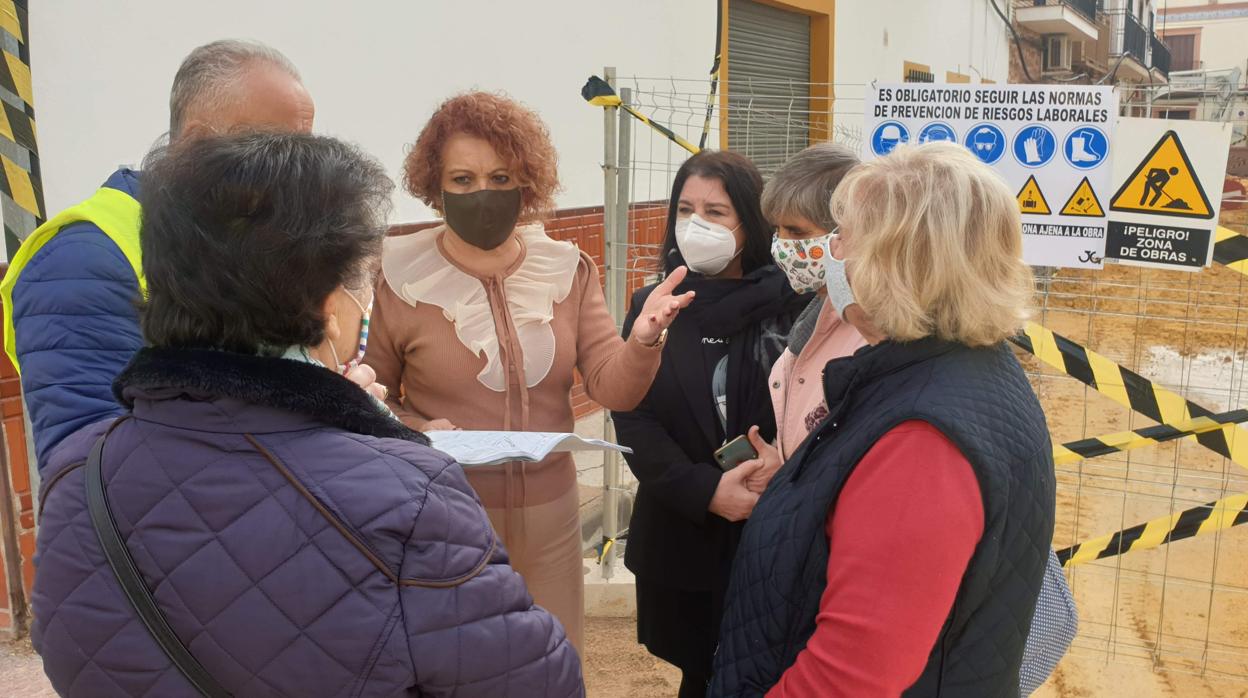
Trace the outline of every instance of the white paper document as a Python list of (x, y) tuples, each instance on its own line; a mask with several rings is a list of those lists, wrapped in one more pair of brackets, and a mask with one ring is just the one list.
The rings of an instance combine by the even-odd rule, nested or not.
[(451, 456), (463, 466), (500, 464), (509, 461), (540, 461), (555, 452), (614, 450), (626, 453), (633, 452), (627, 447), (597, 439), (586, 439), (572, 433), (500, 431), (464, 431), (430, 431), (426, 433), (435, 448)]

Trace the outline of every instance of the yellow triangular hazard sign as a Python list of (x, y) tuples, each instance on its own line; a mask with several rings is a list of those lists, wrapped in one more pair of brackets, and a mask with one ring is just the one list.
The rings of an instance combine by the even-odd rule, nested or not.
[(1101, 217), (1105, 215), (1104, 211), (1087, 177), (1084, 177), (1061, 210), (1060, 215), (1094, 217)]
[(1017, 195), (1017, 198), (1022, 214), (1051, 215), (1051, 210), (1033, 174), (1028, 179)]
[(1110, 210), (1170, 216), (1207, 219), (1212, 217), (1212, 208), (1185, 150), (1176, 132), (1172, 130), (1166, 132), (1135, 169), (1111, 200)]

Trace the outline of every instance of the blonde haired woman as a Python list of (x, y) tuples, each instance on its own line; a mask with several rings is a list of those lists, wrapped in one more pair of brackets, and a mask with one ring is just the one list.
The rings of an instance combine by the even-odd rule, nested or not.
[(935, 143), (905, 148), (854, 169), (837, 188), (831, 207), (840, 227), (826, 271), (827, 300), (868, 342), (855, 355), (828, 362), (822, 381), (829, 413), (774, 477), (745, 528), (734, 566), (710, 696), (899, 696), (1017, 696), (1021, 656), (1044, 572), (1053, 528), (1054, 479), (1050, 440), (1039, 403), (1005, 340), (1022, 325), (1032, 290), (1031, 274), (1021, 259), (1021, 228), (1016, 199), (996, 173), (954, 144)]

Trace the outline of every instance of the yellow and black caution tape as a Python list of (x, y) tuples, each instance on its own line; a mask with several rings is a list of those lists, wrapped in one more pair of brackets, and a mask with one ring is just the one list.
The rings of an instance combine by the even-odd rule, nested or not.
[(705, 149), (709, 135), (715, 106), (715, 99), (718, 89), (718, 85), (720, 72), (721, 56), (718, 50), (716, 54), (710, 75), (710, 86), (708, 94), (707, 105), (703, 127), (699, 142), (699, 149)]
[(619, 541), (626, 540), (628, 536), (628, 530), (626, 529), (613, 538), (604, 535), (600, 544), (594, 547), (597, 553), (597, 560), (598, 564), (602, 564), (611, 548)]
[(1201, 416), (1179, 424), (1164, 424), (1071, 442), (1053, 447), (1055, 465), (1069, 464), (1081, 460), (1143, 447), (1154, 444), (1222, 429), (1224, 425), (1248, 422), (1248, 410), (1241, 409), (1208, 416)]
[[(1064, 372), (1111, 399), (1164, 425), (1182, 425), (1197, 417), (1213, 417), (1214, 413), (1148, 380), (1142, 376), (1034, 322), (1029, 322), (1022, 335), (1011, 338), (1013, 342), (1045, 363)], [(1248, 432), (1243, 432), (1234, 424), (1227, 424), (1218, 429), (1194, 434), (1200, 444), (1237, 463), (1248, 468)]]
[(1222, 530), (1248, 522), (1248, 493), (1243, 493), (1188, 509), (1184, 511), (1152, 520), (1109, 535), (1096, 538), (1056, 552), (1058, 558), (1064, 566), (1068, 567), (1129, 552), (1154, 548), (1176, 541)]
[(1214, 243), (1213, 260), (1242, 274), (1248, 275), (1248, 238), (1243, 235), (1224, 226), (1218, 226), (1214, 232)]
[(706, 148), (715, 106), (715, 99), (718, 89), (723, 51), (722, 43), (724, 36), (723, 15), (725, 7), (723, 2), (717, 4), (717, 8), (715, 32), (715, 54), (710, 72), (710, 87), (707, 100), (707, 107), (703, 127), (698, 146), (700, 150)]
[(621, 99), (607, 82), (597, 76), (591, 76), (583, 87), (581, 93), (583, 98), (591, 105), (602, 107), (616, 107), (620, 108), (666, 137), (673, 142), (693, 154), (697, 154), (701, 149), (689, 142), (666, 127), (652, 120), (631, 106), (623, 104)]
[(18, 216), (4, 220), (7, 243), (15, 251), (15, 245), (45, 220), (45, 210), (37, 148), (29, 49), (29, 14), (26, 0), (0, 0), (0, 37), (4, 38), (0, 59), (0, 141), (0, 184), (0, 196), (29, 214), (29, 218)]

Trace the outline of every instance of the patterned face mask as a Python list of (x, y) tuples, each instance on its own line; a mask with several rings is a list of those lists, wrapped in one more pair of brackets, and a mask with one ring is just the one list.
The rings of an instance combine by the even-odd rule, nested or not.
[(826, 260), (831, 256), (830, 243), (836, 234), (836, 229), (825, 235), (807, 239), (784, 239), (774, 235), (771, 251), (774, 260), (786, 275), (792, 288), (798, 293), (807, 293), (816, 291), (824, 287), (826, 271)]
[[(339, 373), (344, 376), (361, 363), (366, 352), (371, 314), (373, 308), (374, 298), (370, 298), (367, 304), (362, 303), (353, 293), (344, 289), (345, 293), (361, 310), (361, 325), (357, 351), (351, 360), (338, 368)], [(330, 339), (330, 347), (336, 357), (338, 352)]]

